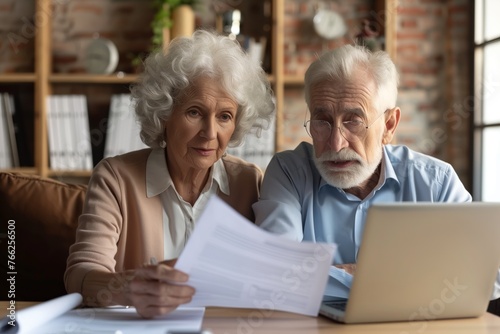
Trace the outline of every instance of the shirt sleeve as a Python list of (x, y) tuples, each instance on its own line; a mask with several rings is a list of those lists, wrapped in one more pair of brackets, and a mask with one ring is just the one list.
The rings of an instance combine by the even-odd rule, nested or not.
[(493, 290), (490, 299), (493, 300), (500, 298), (500, 267), (498, 271), (496, 281), (495, 281)]
[(303, 237), (303, 230), (301, 208), (301, 195), (297, 188), (300, 181), (298, 177), (290, 168), (294, 164), (286, 164), (280, 159), (279, 155), (275, 155), (269, 164), (266, 170), (261, 190), (259, 201), (252, 206), (255, 214), (256, 224), (262, 228), (273, 233), (279, 234), (292, 240), (302, 241)]
[(459, 178), (457, 174), (451, 165), (448, 165), (448, 169), (447, 169), (444, 177), (440, 195), (439, 196), (439, 202), (472, 202), (472, 197), (468, 191), (465, 188), (463, 184)]

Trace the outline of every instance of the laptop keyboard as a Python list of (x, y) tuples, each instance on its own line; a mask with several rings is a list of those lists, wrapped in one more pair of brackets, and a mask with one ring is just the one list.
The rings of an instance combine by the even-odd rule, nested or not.
[(343, 301), (331, 301), (323, 302), (324, 304), (328, 306), (339, 310), (344, 311), (346, 310), (347, 302), (346, 300), (341, 300)]

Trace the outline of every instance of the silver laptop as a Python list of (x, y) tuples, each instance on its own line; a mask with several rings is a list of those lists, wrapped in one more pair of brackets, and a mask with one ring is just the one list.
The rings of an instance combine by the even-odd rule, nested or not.
[(340, 322), (355, 323), (404, 321), (475, 317), (482, 315), (487, 309), (500, 264), (500, 203), (397, 203), (373, 205), (368, 211), (366, 224), (357, 261), (357, 266), (348, 301), (324, 301), (320, 309), (320, 314)]

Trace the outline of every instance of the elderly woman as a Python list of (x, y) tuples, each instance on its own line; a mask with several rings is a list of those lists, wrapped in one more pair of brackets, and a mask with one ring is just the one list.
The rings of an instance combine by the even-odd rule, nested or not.
[[(262, 175), (259, 167), (225, 153), (227, 145), (238, 145), (249, 130), (269, 121), (274, 109), (270, 86), (262, 69), (249, 58), (233, 40), (204, 31), (198, 31), (190, 38), (179, 38), (172, 41), (166, 52), (152, 53), (145, 62), (145, 71), (140, 80), (132, 89), (137, 115), (141, 125), (141, 138), (150, 148), (102, 160), (95, 168), (89, 183), (87, 196), (76, 234), (76, 242), (70, 249), (65, 276), (66, 291), (82, 293), (86, 306), (101, 306), (117, 304), (134, 306), (143, 317), (151, 317), (172, 311), (179, 305), (190, 301), (195, 292), (193, 288), (184, 284), (188, 279), (187, 275), (173, 268), (173, 264), (183, 249), (209, 197), (216, 194), (244, 216), (253, 221), (252, 204), (257, 201)], [(156, 265), (154, 259), (159, 259), (160, 263)]]

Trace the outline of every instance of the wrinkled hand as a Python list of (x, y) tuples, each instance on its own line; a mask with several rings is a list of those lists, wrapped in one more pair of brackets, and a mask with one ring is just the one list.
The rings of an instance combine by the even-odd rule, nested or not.
[(356, 264), (338, 264), (334, 266), (336, 267), (343, 270), (352, 275), (354, 275), (356, 270)]
[(149, 318), (168, 313), (176, 309), (179, 305), (190, 302), (195, 292), (194, 288), (183, 284), (188, 280), (188, 275), (180, 271), (173, 268), (176, 260), (164, 261), (156, 265), (147, 265), (136, 270), (134, 277), (129, 285), (128, 298), (130, 302), (136, 309), (139, 315), (145, 318)]

